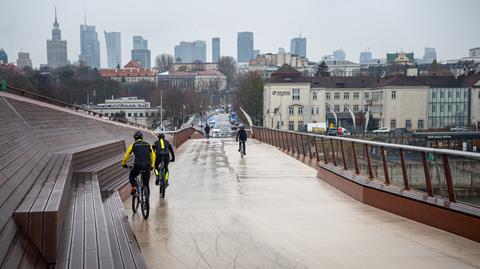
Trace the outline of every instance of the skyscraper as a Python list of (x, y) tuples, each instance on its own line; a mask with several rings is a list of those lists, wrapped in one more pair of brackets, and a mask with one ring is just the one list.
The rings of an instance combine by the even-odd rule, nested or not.
[(368, 51), (365, 51), (360, 53), (359, 61), (360, 65), (368, 64), (371, 63), (372, 59), (372, 52)]
[(198, 41), (188, 42), (183, 41), (179, 43), (181, 44), (175, 46), (174, 50), (175, 58), (175, 62), (180, 63), (191, 63), (197, 61), (205, 63), (206, 61), (206, 41), (196, 40)]
[(133, 61), (137, 61), (141, 63), (143, 67), (147, 68), (151, 68), (151, 52), (148, 48), (148, 41), (141, 36), (133, 36), (133, 48), (131, 52), (132, 59)]
[(57, 18), (57, 13), (55, 7), (55, 20), (53, 24), (54, 27), (52, 31), (52, 39), (47, 41), (47, 65), (53, 68), (64, 66), (68, 64), (67, 51), (67, 40), (61, 40), (61, 31), (59, 28), (59, 24)]
[(0, 64), (7, 64), (8, 62), (8, 56), (4, 49), (0, 49)]
[(80, 62), (84, 64), (93, 68), (100, 68), (100, 50), (98, 38), (98, 35), (95, 29), (95, 26), (91, 26), (87, 25), (86, 18), (85, 14), (84, 24), (80, 26), (81, 53), (79, 57)]
[(435, 60), (437, 59), (437, 55), (436, 50), (435, 48), (425, 47), (424, 51), (423, 62), (426, 63), (431, 63)]
[(237, 61), (240, 63), (247, 63), (251, 60), (253, 59), (254, 51), (254, 36), (253, 32), (239, 32), (237, 35)]
[(339, 50), (335, 50), (333, 53), (334, 60), (339, 61), (345, 61), (346, 56), (345, 52), (341, 49), (337, 49)]
[(220, 38), (212, 38), (212, 62), (217, 63), (220, 57)]
[(291, 54), (295, 54), (302, 57), (306, 58), (306, 38), (298, 37), (296, 38), (291, 39), (291, 45), (290, 52)]
[(21, 68), (23, 68), (27, 66), (31, 68), (32, 68), (32, 61), (31, 61), (29, 53), (23, 52), (19, 52), (18, 55), (17, 62), (17, 66)]
[(118, 66), (122, 66), (121, 53), (121, 36), (120, 32), (108, 32), (104, 31), (106, 43), (107, 53), (108, 68), (115, 68)]

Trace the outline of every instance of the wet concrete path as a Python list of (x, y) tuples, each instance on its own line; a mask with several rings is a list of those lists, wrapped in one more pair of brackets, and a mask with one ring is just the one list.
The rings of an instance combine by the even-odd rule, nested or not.
[(150, 268), (480, 268), (480, 244), (359, 203), (318, 179), (315, 170), (268, 145), (252, 140), (247, 141), (247, 158), (240, 159), (236, 142), (231, 139), (212, 139), (208, 140), (189, 140), (179, 150), (176, 162), (171, 164), (171, 183), (164, 201), (159, 200), (158, 189), (152, 182), (151, 215), (147, 221), (140, 216), (131, 214), (130, 199), (124, 203), (146, 261)]

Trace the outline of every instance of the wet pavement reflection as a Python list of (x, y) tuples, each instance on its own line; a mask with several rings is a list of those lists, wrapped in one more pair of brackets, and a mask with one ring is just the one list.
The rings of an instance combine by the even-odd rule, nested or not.
[(480, 244), (462, 238), (359, 203), (318, 179), (315, 170), (270, 146), (251, 140), (247, 141), (247, 155), (241, 160), (237, 145), (234, 139), (189, 140), (177, 152), (176, 162), (171, 164), (171, 181), (164, 201), (159, 199), (158, 188), (151, 179), (151, 210), (149, 220), (144, 220), (140, 215), (131, 213), (130, 200), (124, 202), (131, 223), (149, 268), (383, 268), (428, 268), (477, 268), (480, 264)]

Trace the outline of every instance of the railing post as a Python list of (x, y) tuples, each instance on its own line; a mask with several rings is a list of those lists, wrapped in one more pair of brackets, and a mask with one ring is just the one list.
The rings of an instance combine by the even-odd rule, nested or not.
[(324, 139), (325, 138), (321, 137), (322, 146), (323, 150), (324, 160), (325, 160), (325, 164), (328, 164), (328, 158), (326, 149)]
[(315, 148), (315, 151), (317, 162), (319, 162), (319, 158), (318, 149), (317, 143), (316, 136), (313, 136)]
[(410, 189), (409, 187), (408, 176), (407, 171), (405, 158), (403, 149), (400, 149), (400, 154), (402, 170), (404, 186), (405, 191)]
[(448, 197), (450, 202), (456, 202), (456, 198), (454, 189), (452, 177), (449, 164), (449, 159), (447, 154), (443, 154), (442, 156), (444, 169), (446, 180), (448, 192)]
[(355, 172), (358, 176), (360, 173), (358, 163), (356, 151), (354, 142), (351, 143), (352, 145), (353, 156), (355, 168)]
[(285, 137), (284, 139), (285, 135), (285, 132), (283, 131), (281, 131), (281, 135), (282, 147), (283, 150), (286, 150), (285, 141), (286, 143)]
[(428, 163), (427, 158), (426, 152), (422, 152), (422, 158), (424, 171), (425, 179), (426, 189), (428, 196), (433, 196), (433, 189), (432, 187), (430, 174), (429, 167)]
[(390, 184), (389, 173), (388, 174), (387, 158), (386, 158), (384, 146), (381, 146), (381, 151), (383, 166), (384, 174), (385, 178), (385, 182), (387, 185)]
[(369, 175), (369, 178), (372, 179), (373, 179), (373, 173), (371, 161), (369, 151), (368, 144), (365, 144), (365, 152), (367, 159), (367, 167)]
[(302, 147), (304, 159), (306, 157), (306, 153), (304, 140), (303, 137), (305, 135), (301, 134), (300, 135), (300, 136)]
[(292, 150), (292, 155), (295, 154), (295, 147), (293, 143), (293, 134), (294, 133), (290, 132), (290, 138)]
[(312, 155), (310, 141), (310, 136), (308, 135), (306, 135), (308, 149), (310, 160), (312, 159)]
[(341, 151), (343, 160), (344, 168), (344, 170), (348, 170), (347, 164), (346, 161), (344, 149), (343, 145), (343, 141), (342, 140), (338, 141), (340, 142)]
[(297, 152), (297, 157), (301, 156), (300, 155), (300, 152), (298, 142), (298, 135), (299, 134), (295, 133), (295, 141)]
[(332, 152), (332, 158), (334, 166), (337, 166), (336, 158), (333, 144), (333, 141), (330, 137), (330, 141)]
[(273, 141), (273, 146), (276, 147), (277, 147), (277, 134), (276, 129), (272, 129)]

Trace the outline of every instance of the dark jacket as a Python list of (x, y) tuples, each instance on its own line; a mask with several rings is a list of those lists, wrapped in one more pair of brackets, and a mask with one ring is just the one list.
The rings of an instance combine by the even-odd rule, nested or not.
[(144, 166), (148, 166), (153, 167), (153, 166), (155, 162), (155, 155), (153, 150), (149, 143), (146, 142), (142, 140), (138, 140), (129, 146), (122, 160), (122, 165), (126, 165), (130, 155), (133, 153), (135, 156), (134, 165)]
[(209, 133), (210, 131), (210, 126), (207, 124), (204, 128), (205, 133)]
[(160, 139), (155, 142), (152, 147), (153, 149), (156, 154), (156, 158), (168, 157), (169, 153), (171, 154), (173, 161), (175, 158), (175, 157), (172, 145), (170, 144), (168, 140), (164, 139)]
[(247, 139), (247, 133), (244, 129), (240, 129), (237, 133), (236, 138), (237, 141), (246, 141)]

